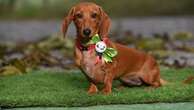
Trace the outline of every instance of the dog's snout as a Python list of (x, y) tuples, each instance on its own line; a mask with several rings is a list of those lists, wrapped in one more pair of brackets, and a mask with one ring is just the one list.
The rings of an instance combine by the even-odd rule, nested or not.
[(83, 34), (86, 36), (89, 36), (91, 34), (91, 30), (88, 28), (87, 28), (83, 30)]

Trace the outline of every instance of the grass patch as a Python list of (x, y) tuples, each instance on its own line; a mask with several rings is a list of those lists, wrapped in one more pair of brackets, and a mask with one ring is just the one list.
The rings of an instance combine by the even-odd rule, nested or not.
[(82, 73), (78, 71), (67, 71), (61, 72), (44, 70), (34, 71), (30, 73), (22, 75), (12, 76), (0, 77), (0, 107), (17, 107), (40, 106), (53, 106), (58, 107), (87, 106), (93, 105), (124, 104), (146, 103), (167, 102), (177, 102), (194, 101), (194, 82), (188, 85), (181, 83), (181, 81), (191, 75), (194, 75), (194, 69), (183, 69), (179, 70), (163, 68), (161, 71), (163, 78), (171, 82), (170, 84), (153, 90), (147, 90), (147, 87), (139, 87), (127, 88), (120, 90), (116, 89), (116, 82), (114, 85), (112, 94), (108, 96), (105, 96), (100, 93), (92, 96), (88, 95), (86, 91), (88, 86), (88, 82)]

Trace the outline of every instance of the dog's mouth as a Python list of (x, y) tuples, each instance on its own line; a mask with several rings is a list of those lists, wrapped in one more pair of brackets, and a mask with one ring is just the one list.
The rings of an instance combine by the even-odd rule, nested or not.
[(83, 43), (81, 44), (86, 44), (90, 41), (92, 37), (83, 37), (81, 41)]
[(92, 35), (82, 37), (82, 41), (80, 41), (84, 44), (87, 44), (93, 37), (95, 34), (94, 35), (90, 34)]
[(84, 45), (88, 44), (93, 38), (94, 37), (96, 37), (96, 35), (98, 36), (101, 41), (102, 41), (102, 38), (97, 34), (96, 34), (86, 37), (82, 37), (81, 39), (81, 43)]

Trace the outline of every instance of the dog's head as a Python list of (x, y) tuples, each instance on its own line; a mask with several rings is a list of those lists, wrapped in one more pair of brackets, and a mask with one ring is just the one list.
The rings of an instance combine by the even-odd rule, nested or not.
[(107, 37), (110, 27), (110, 19), (107, 14), (103, 11), (101, 7), (93, 3), (81, 3), (71, 8), (68, 14), (65, 18), (63, 23), (62, 28), (65, 37), (66, 32), (68, 27), (71, 22), (72, 21), (73, 21), (76, 27), (77, 32), (77, 36), (82, 38), (83, 39), (87, 39), (89, 40), (93, 35), (98, 34), (102, 37)]

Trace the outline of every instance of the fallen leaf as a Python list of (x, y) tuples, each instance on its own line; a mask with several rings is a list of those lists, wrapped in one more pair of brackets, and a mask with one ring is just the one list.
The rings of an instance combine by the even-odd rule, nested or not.
[(183, 83), (187, 84), (191, 84), (194, 79), (194, 76), (188, 76), (190, 77), (186, 77), (188, 78), (184, 80)]
[(2, 67), (0, 70), (0, 76), (14, 75), (18, 74), (22, 74), (22, 73), (19, 69), (14, 66), (4, 66), (6, 67)]

